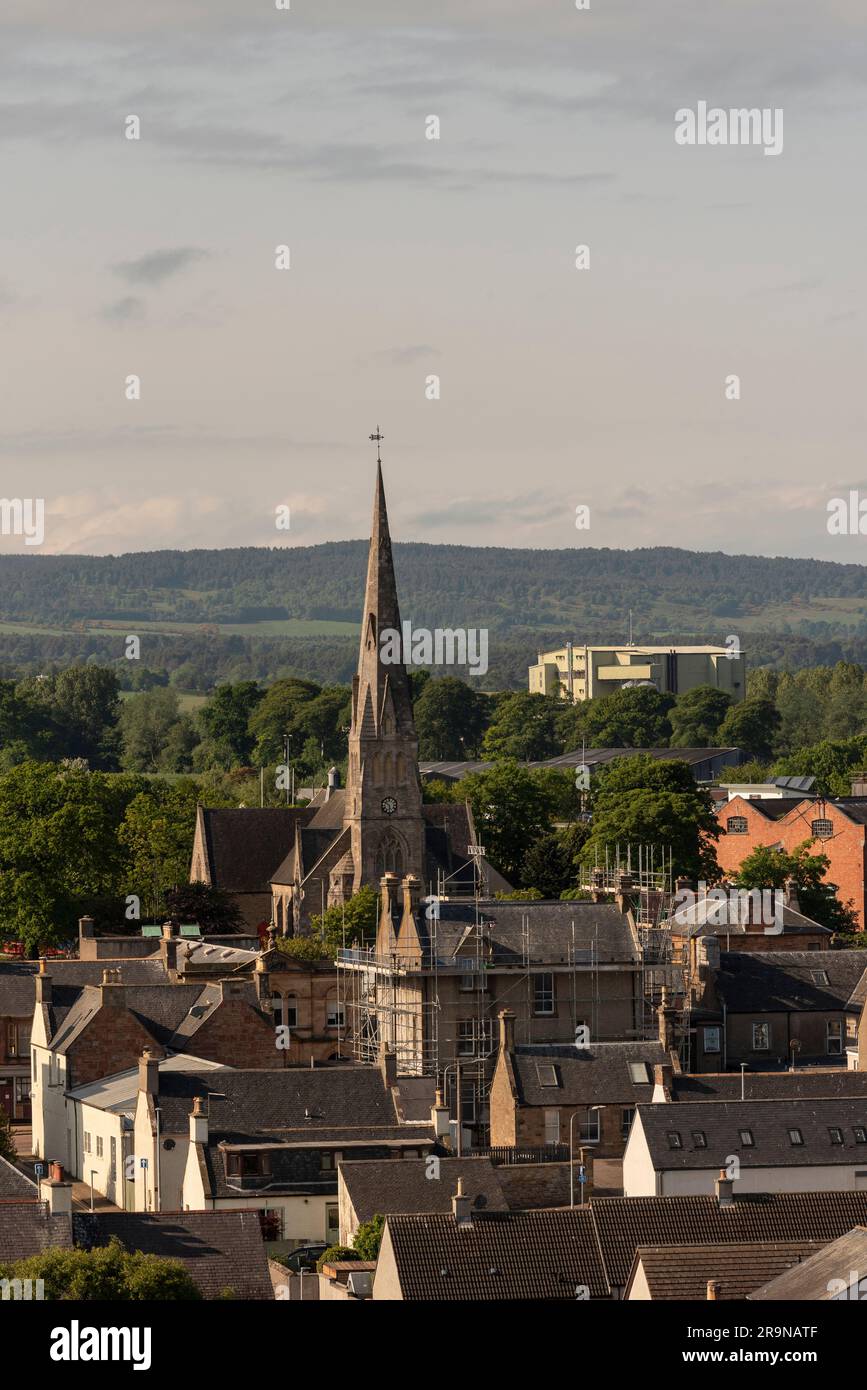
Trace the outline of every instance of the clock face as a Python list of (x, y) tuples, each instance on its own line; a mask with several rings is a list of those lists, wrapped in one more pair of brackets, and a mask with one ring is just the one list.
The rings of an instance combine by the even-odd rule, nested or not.
[(387, 815), (393, 815), (397, 809), (397, 800), (392, 796), (386, 796), (381, 803), (381, 810)]

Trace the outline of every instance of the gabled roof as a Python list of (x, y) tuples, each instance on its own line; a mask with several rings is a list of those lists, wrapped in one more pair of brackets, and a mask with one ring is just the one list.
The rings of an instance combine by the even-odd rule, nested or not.
[(595, 1103), (631, 1105), (651, 1099), (653, 1088), (653, 1067), (669, 1060), (666, 1051), (660, 1042), (612, 1042), (592, 1044), (580, 1050), (573, 1045), (518, 1045), (511, 1054), (513, 1071), (517, 1085), (519, 1103), (531, 1106), (590, 1105)]
[[(525, 925), (528, 930), (530, 964), (583, 965), (617, 963), (638, 963), (637, 947), (627, 920), (616, 905), (579, 901), (507, 901), (488, 899), (479, 902), (479, 918), (486, 925), (482, 936), (490, 939), (492, 964), (521, 965), (524, 957)], [(437, 956), (440, 962), (447, 962), (467, 939), (467, 931), (476, 921), (476, 904), (444, 900), (440, 904), (436, 935)], [(420, 930), (428, 932), (423, 911), (419, 916)]]
[(640, 1265), (645, 1277), (650, 1297), (653, 1301), (689, 1300), (707, 1300), (707, 1282), (714, 1279), (719, 1285), (717, 1298), (723, 1300), (742, 1300), (761, 1284), (800, 1264), (822, 1247), (815, 1242), (794, 1242), (790, 1243), (736, 1243), (712, 1245), (675, 1245), (638, 1248), (629, 1277), (630, 1285), (635, 1279)]
[(716, 991), (729, 1013), (767, 1013), (797, 1011), (844, 1011), (867, 969), (867, 960), (863, 951), (856, 950), (816, 951), (722, 952), (714, 982)]
[[(732, 1101), (639, 1105), (637, 1112), (655, 1171), (705, 1170), (725, 1168), (731, 1156), (737, 1156), (743, 1169), (780, 1167), (835, 1166), (867, 1163), (867, 1097), (793, 1100), (782, 1105), (776, 1100)], [(753, 1143), (744, 1142), (741, 1135), (748, 1130)], [(834, 1142), (832, 1131), (839, 1131), (843, 1142)], [(800, 1142), (792, 1142), (790, 1131), (800, 1134)], [(863, 1130), (863, 1142), (857, 1139), (855, 1129)]]
[(847, 1290), (852, 1286), (858, 1288), (857, 1301), (863, 1301), (867, 1286), (867, 1228), (859, 1226), (826, 1245), (810, 1257), (776, 1276), (770, 1275), (768, 1281), (751, 1293), (750, 1297), (758, 1301), (784, 1300), (789, 1301), (828, 1301), (841, 1293), (838, 1282), (842, 1280)]
[(499, 1181), (500, 1170), (487, 1157), (441, 1158), (436, 1176), (430, 1177), (427, 1159), (349, 1161), (339, 1164), (339, 1175), (360, 1224), (378, 1214), (389, 1216), (393, 1214), (446, 1213), (451, 1212), (451, 1199), (460, 1178), (473, 1211), (505, 1211), (509, 1209)]
[(258, 1212), (254, 1210), (141, 1213), (114, 1212), (74, 1213), (73, 1220), (76, 1246), (88, 1249), (106, 1245), (114, 1235), (130, 1250), (181, 1261), (205, 1299), (272, 1300), (274, 1296)]
[(473, 1213), (471, 1227), (458, 1226), (452, 1214), (398, 1215), (389, 1218), (386, 1227), (404, 1300), (413, 1301), (451, 1301), (550, 1300), (575, 1302), (579, 1288), (586, 1288), (591, 1298), (606, 1297), (608, 1292), (589, 1208), (502, 1213)]
[(236, 808), (228, 809), (199, 807), (202, 829), (211, 884), (226, 891), (236, 893), (248, 892), (267, 893), (273, 873), (282, 862), (293, 842), (296, 823), (306, 824), (313, 814), (307, 807)]
[(842, 1067), (830, 1068), (799, 1067), (795, 1071), (787, 1070), (775, 1072), (745, 1072), (743, 1077), (734, 1073), (680, 1074), (673, 1077), (672, 1100), (691, 1102), (729, 1100), (740, 1100), (742, 1095), (745, 1100), (784, 1100), (847, 1097), (867, 1097), (867, 1072), (851, 1071)]
[(834, 1191), (738, 1195), (735, 1184), (735, 1201), (729, 1206), (720, 1206), (715, 1196), (629, 1197), (593, 1198), (591, 1207), (603, 1259), (612, 1288), (625, 1286), (635, 1251), (640, 1246), (677, 1245), (698, 1245), (704, 1243), (769, 1243), (834, 1240), (856, 1225), (867, 1223), (867, 1191)]
[(11, 1200), (0, 1205), (0, 1264), (15, 1262), (54, 1248), (72, 1248), (71, 1222), (68, 1215), (50, 1215), (47, 1203), (25, 1199), (19, 1201)]
[(27, 1177), (13, 1164), (0, 1157), (0, 1203), (12, 1199), (38, 1201), (39, 1193), (36, 1184)]

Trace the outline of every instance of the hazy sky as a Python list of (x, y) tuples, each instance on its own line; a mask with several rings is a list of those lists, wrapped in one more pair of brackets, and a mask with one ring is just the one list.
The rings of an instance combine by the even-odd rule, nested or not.
[[(867, 538), (828, 536), (826, 502), (850, 488), (864, 487), (867, 9), (861, 0), (592, 0), (589, 12), (562, 0), (296, 0), (283, 12), (270, 0), (4, 0), (0, 22), (0, 354), (0, 497), (45, 497), (47, 552), (99, 552), (254, 544), (301, 544), (368, 533), (375, 456), (366, 438), (379, 422), (393, 533), (399, 539), (545, 547), (656, 545), (863, 560)], [(784, 109), (784, 152), (767, 158), (760, 147), (678, 147), (673, 113), (698, 104)], [(292, 507), (291, 533), (275, 530), (275, 507)], [(575, 531), (576, 505), (590, 505), (591, 530)], [(127, 375), (141, 376), (141, 401), (124, 399)], [(741, 400), (725, 400), (725, 377), (741, 376)], [(290, 246), (291, 270), (274, 269), (275, 247)], [(577, 244), (590, 245), (590, 270), (575, 270)], [(17, 537), (0, 537), (2, 550), (35, 553)], [(124, 138), (127, 115), (140, 117), (141, 140)], [(440, 141), (424, 138), (428, 116), (440, 117)], [(429, 375), (440, 377), (440, 400), (425, 399)]]

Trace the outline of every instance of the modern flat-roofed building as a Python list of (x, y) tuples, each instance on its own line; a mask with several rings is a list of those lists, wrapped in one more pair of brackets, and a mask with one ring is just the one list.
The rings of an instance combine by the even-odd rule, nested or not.
[(558, 649), (539, 653), (537, 663), (529, 668), (529, 692), (551, 695), (561, 694), (575, 702), (604, 697), (633, 684), (653, 684), (659, 691), (679, 695), (698, 686), (706, 685), (725, 691), (736, 702), (744, 700), (746, 691), (746, 665), (743, 653), (733, 654), (729, 647), (708, 645), (696, 646), (591, 646), (571, 642)]

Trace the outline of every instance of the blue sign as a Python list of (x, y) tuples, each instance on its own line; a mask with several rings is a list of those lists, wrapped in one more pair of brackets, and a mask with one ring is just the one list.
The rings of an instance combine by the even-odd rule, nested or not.
[(35, 1163), (34, 1168), (35, 1174), (37, 1178), (41, 1177), (44, 1171), (44, 1165), (41, 1163)]
[(140, 1164), (141, 1168), (146, 1169), (148, 1168), (148, 1158), (143, 1156), (140, 1160)]

